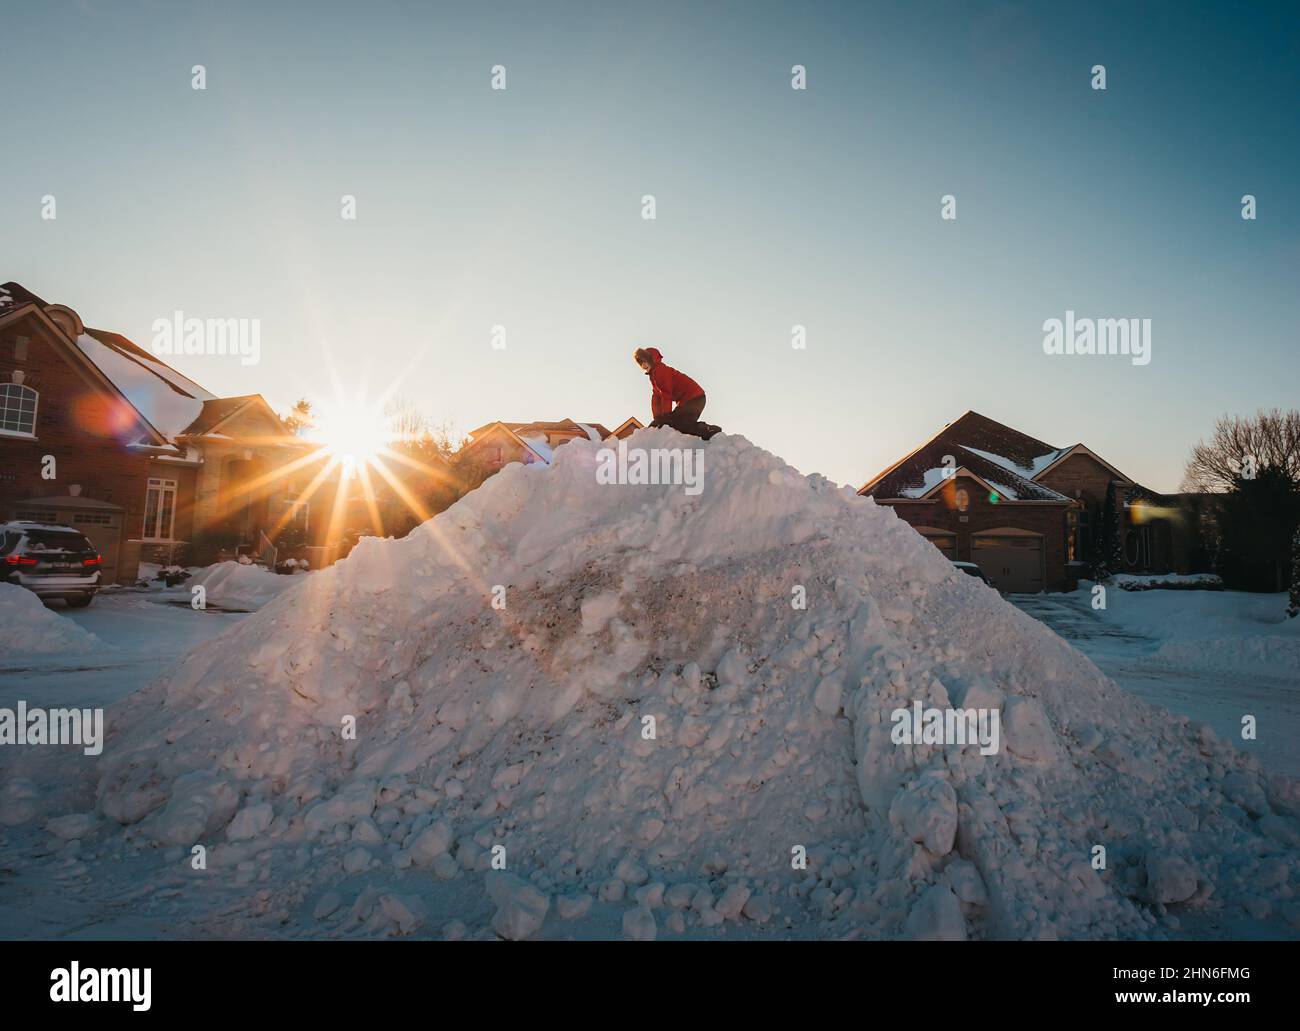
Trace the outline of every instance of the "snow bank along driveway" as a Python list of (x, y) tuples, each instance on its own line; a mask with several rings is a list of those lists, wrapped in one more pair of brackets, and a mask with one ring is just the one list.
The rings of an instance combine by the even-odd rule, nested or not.
[[(113, 869), (134, 870), (136, 902), (184, 933), (561, 936), (597, 928), (630, 937), (723, 933), (949, 938), (1155, 936), (1242, 926), (1284, 935), (1297, 920), (1300, 792), (1198, 727), (1126, 694), (1055, 634), (952, 565), (889, 510), (796, 470), (737, 436), (718, 436), (705, 446), (703, 494), (671, 486), (599, 486), (596, 443), (577, 440), (556, 451), (551, 469), (513, 465), (402, 541), (363, 540), (346, 561), (314, 575), (190, 656), (177, 673), (132, 696), (117, 712), (79, 812), (47, 811), (56, 835), (93, 824), (76, 860), (105, 877), (86, 900), (102, 898)], [(1001, 749), (985, 757), (976, 745), (894, 744), (891, 713), (914, 703), (1000, 710)], [(682, 447), (686, 438), (669, 429), (637, 431), (631, 447)], [(206, 870), (191, 870), (194, 845), (205, 846)]]
[(1097, 615), (1111, 624), (1161, 642), (1151, 657), (1153, 661), (1229, 674), (1244, 672), (1263, 676), (1286, 677), (1300, 682), (1300, 619), (1286, 618), (1287, 594), (1256, 594), (1233, 591), (1135, 591), (1108, 591), (1108, 606)]
[(0, 583), (0, 665), (28, 656), (58, 654), (84, 654), (102, 648), (102, 643), (91, 633), (69, 620), (62, 618), (61, 612), (50, 609), (35, 593), (14, 584)]
[[(1086, 583), (1077, 591), (1066, 594), (1017, 595), (1011, 599), (1018, 607), (1042, 621), (1086, 654), (1117, 683), (1146, 701), (1208, 724), (1243, 751), (1255, 755), (1268, 771), (1300, 776), (1300, 621), (1285, 618), (1286, 594), (1252, 594), (1230, 591), (1148, 590), (1107, 590), (1105, 610), (1093, 610), (1092, 584)], [(1243, 719), (1251, 717), (1253, 737), (1243, 739)]]

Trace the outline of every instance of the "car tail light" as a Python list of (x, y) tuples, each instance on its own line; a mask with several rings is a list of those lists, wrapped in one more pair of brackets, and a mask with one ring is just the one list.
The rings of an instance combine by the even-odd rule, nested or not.
[(5, 557), (5, 564), (13, 566), (17, 566), (21, 565), (26, 566), (34, 566), (38, 563), (37, 559), (15, 554), (11, 554)]
[(97, 566), (101, 564), (101, 556), (97, 554), (92, 558), (83, 559), (83, 566)]

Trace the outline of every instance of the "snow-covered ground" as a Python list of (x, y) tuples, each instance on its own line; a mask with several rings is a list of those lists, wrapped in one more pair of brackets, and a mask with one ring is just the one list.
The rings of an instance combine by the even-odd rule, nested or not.
[[(1073, 593), (1012, 596), (1013, 603), (1044, 622), (1090, 658), (1121, 686), (1151, 703), (1209, 724), (1223, 740), (1258, 758), (1266, 768), (1300, 777), (1300, 619), (1286, 619), (1287, 595), (1195, 590), (1107, 590), (1105, 609), (1094, 609), (1090, 583)], [(1242, 739), (1242, 717), (1255, 716), (1255, 739)]]
[(188, 567), (189, 578), (169, 588), (155, 577), (161, 566), (141, 564), (141, 580), (147, 585), (146, 590), (163, 593), (168, 599), (184, 604), (190, 604), (199, 585), (203, 588), (204, 605), (232, 612), (254, 612), (284, 591), (297, 586), (308, 572), (305, 568), (293, 574), (279, 574), (256, 564), (231, 560), (204, 567)]
[(108, 706), (176, 667), (191, 649), (237, 623), (246, 613), (227, 613), (214, 608), (206, 611), (192, 610), (187, 597), (113, 589), (100, 592), (88, 608), (70, 609), (55, 601), (46, 607), (28, 591), (20, 591), (41, 609), (42, 629), (57, 639), (62, 635), (87, 635), (90, 641), (79, 640), (79, 647), (57, 649), (0, 646), (0, 706), (12, 706), (20, 697), (32, 704)]
[[(111, 703), (103, 755), (54, 748), (0, 748), (0, 937), (243, 936), (1046, 938), (1295, 936), (1300, 924), (1300, 786), (1194, 722), (1124, 691), (1057, 634), (957, 569), (890, 510), (793, 468), (735, 435), (700, 443), (665, 429), (637, 431), (632, 448), (702, 448), (703, 493), (670, 484), (602, 483), (600, 445), (578, 439), (556, 450), (553, 465), (511, 466), (403, 540), (364, 539), (344, 562), (292, 582), (251, 616), (166, 606), (168, 591), (105, 597), (76, 619), (156, 617), (196, 638), (151, 649), (123, 643), (111, 625), (82, 625), (124, 652), (120, 667), (38, 669), (36, 657), (0, 676), (6, 698), (98, 696)], [(899, 740), (895, 717), (915, 705), (1000, 713), (999, 744)]]
[[(166, 599), (158, 593), (112, 589), (100, 592), (88, 608), (68, 609), (57, 602), (43, 608), (46, 619), (66, 632), (93, 635), (93, 646), (51, 653), (29, 648), (0, 647), (0, 708), (14, 709), (21, 700), (31, 707), (103, 708), (110, 723), (122, 699), (177, 668), (191, 649), (237, 624), (246, 614), (193, 610), (186, 599)], [(94, 891), (88, 867), (76, 859), (83, 846), (78, 840), (70, 844), (55, 835), (24, 833), (24, 828), (4, 826), (0, 848), (0, 937), (50, 938), (55, 937), (151, 937), (168, 933), (167, 928), (130, 919), (130, 881), (143, 871), (126, 863), (94, 875), (115, 885), (115, 897), (89, 911), (77, 900)], [(97, 760), (74, 747), (27, 748), (8, 746), (0, 749), (0, 810), (17, 794), (31, 793), (45, 802), (80, 798)]]

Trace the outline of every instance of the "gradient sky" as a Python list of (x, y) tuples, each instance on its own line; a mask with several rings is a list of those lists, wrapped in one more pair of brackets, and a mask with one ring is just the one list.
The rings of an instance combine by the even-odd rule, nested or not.
[[(707, 417), (799, 466), (857, 486), (970, 408), (1059, 446), (1081, 441), (1152, 489), (1176, 489), (1188, 451), (1221, 414), (1300, 404), (1300, 125), (1300, 14), (1296, 5), (974, 3), (318, 3), (54, 2), (5, 5), (0, 25), (4, 158), (0, 163), (0, 281), (10, 279), (148, 347), (153, 320), (181, 308), (188, 316), (261, 318), (263, 362), (252, 369), (221, 356), (176, 358), (183, 372), (222, 396), (260, 392), (283, 412), (297, 397), (331, 398), (331, 363), (346, 389), (377, 394), (400, 375), (398, 392), (466, 431), (490, 420), (648, 418), (648, 386), (629, 355), (635, 346), (656, 346), (709, 392)], [(1152, 318), (1153, 362), (1044, 356), (1042, 322), (1070, 308), (1083, 316)], [(958, 221), (940, 220), (940, 197), (957, 196)], [(807, 92), (789, 88), (794, 63), (808, 67)], [(357, 196), (358, 220), (340, 219), (341, 195)], [(1242, 194), (1258, 197), (1258, 220), (1240, 218)], [(492, 65), (507, 67), (508, 90), (489, 89)], [(191, 90), (191, 65), (206, 65), (208, 90)], [(1090, 68), (1106, 65), (1108, 90), (1090, 89)], [(57, 221), (41, 220), (42, 195), (57, 197)], [(807, 350), (790, 348), (793, 324), (807, 326)], [(657, 221), (640, 218), (644, 193), (656, 195)], [(507, 327), (507, 349), (490, 349), (492, 325)]]

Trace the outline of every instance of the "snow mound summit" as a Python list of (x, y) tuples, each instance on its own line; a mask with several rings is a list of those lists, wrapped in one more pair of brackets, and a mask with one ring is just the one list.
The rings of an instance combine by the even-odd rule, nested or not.
[[(295, 871), (295, 899), (318, 918), (410, 934), (450, 881), (461, 881), (500, 935), (563, 934), (564, 921), (614, 907), (629, 938), (737, 922), (756, 932), (953, 938), (1158, 935), (1176, 907), (1202, 912), (1272, 892), (1288, 898), (1297, 875), (1297, 790), (1199, 728), (1123, 693), (1078, 652), (952, 564), (890, 511), (816, 476), (806, 477), (741, 437), (722, 435), (702, 447), (703, 487), (598, 483), (601, 444), (578, 440), (557, 449), (550, 469), (512, 465), (402, 540), (364, 539), (345, 561), (314, 575), (191, 656), (172, 678), (134, 695), (117, 715), (106, 743), (97, 806), (109, 817), (166, 846), (208, 845), (210, 870), (257, 862)], [(999, 746), (895, 742), (893, 712), (969, 707), (999, 714)], [(635, 433), (630, 448), (701, 447), (666, 428)]]

